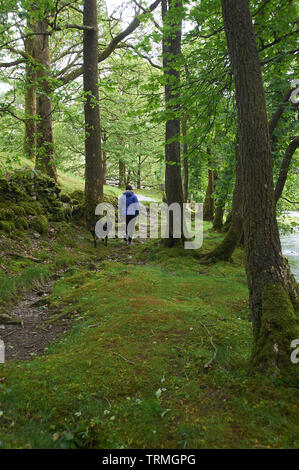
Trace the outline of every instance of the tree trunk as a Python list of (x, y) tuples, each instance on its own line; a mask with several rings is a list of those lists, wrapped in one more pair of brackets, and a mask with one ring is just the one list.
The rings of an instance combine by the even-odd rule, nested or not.
[(40, 34), (36, 36), (35, 42), (36, 46), (36, 60), (38, 64), (37, 69), (37, 119), (36, 130), (37, 136), (36, 143), (37, 147), (36, 152), (36, 169), (40, 170), (57, 181), (57, 174), (54, 161), (54, 150), (52, 112), (51, 95), (52, 89), (50, 81), (50, 54), (48, 28), (48, 21), (46, 19), (37, 22), (37, 30)]
[[(240, 186), (238, 173), (236, 171), (236, 183), (233, 195), (232, 210), (231, 214), (229, 214), (223, 227), (223, 231), (228, 233), (224, 239), (215, 250), (203, 256), (203, 262), (215, 262), (218, 260), (229, 260), (231, 257), (235, 249), (244, 237), (243, 235), (242, 204), (241, 186)], [(279, 179), (276, 184), (281, 185), (280, 178), (285, 178), (282, 186), (284, 186), (287, 175), (289, 163), (295, 150), (294, 146), (297, 138), (294, 138), (286, 152), (282, 165)], [(289, 91), (283, 98), (283, 103), (277, 111), (272, 116), (268, 124), (270, 137), (273, 139), (273, 133), (283, 113), (287, 96), (290, 96), (291, 92)], [(275, 200), (277, 201), (281, 194), (278, 197), (279, 189), (275, 189)], [(236, 164), (238, 164), (238, 151), (236, 148)], [(283, 168), (285, 166), (286, 172), (283, 176), (281, 172), (285, 172)]]
[(131, 170), (129, 169), (127, 173), (127, 176), (125, 180), (125, 185), (129, 185), (130, 184), (131, 176)]
[[(108, 157), (106, 152), (105, 147), (102, 146), (102, 155), (103, 173), (103, 184), (106, 184), (107, 166), (107, 161)], [(107, 134), (107, 133), (104, 129), (102, 132), (102, 142), (105, 144), (108, 139)]]
[[(218, 197), (215, 201), (214, 203), (215, 207), (215, 211), (213, 221), (213, 225), (212, 229), (215, 231), (221, 231), (221, 230), (223, 226), (223, 219), (225, 203), (225, 198), (223, 197)], [(218, 175), (216, 171), (214, 171), (214, 183), (215, 193), (217, 196), (217, 185)]]
[(141, 156), (138, 156), (138, 162), (137, 179), (137, 189), (141, 189)]
[[(214, 204), (215, 202), (213, 197), (211, 197), (214, 192), (215, 188), (214, 174), (214, 170), (208, 169), (208, 184), (205, 197), (203, 208), (203, 220), (206, 221), (213, 221), (214, 215)], [(208, 154), (211, 154), (210, 149), (207, 149)], [(210, 166), (210, 162), (209, 160), (209, 164)]]
[(107, 158), (106, 151), (103, 151), (102, 154), (103, 173), (103, 185), (107, 184), (106, 183), (107, 167)]
[(228, 232), (229, 229), (231, 224), (232, 218), (232, 211), (231, 211), (227, 214), (226, 219), (223, 225), (222, 230), (223, 233)]
[(220, 206), (216, 206), (215, 211), (215, 213), (213, 221), (213, 230), (217, 231), (221, 231), (223, 227), (223, 220), (224, 210), (224, 206), (218, 205)]
[(294, 153), (299, 146), (299, 136), (296, 136), (291, 142), (287, 148), (282, 162), (281, 165), (279, 176), (275, 187), (275, 203), (278, 203), (277, 202), (281, 196), (285, 185), (290, 164)]
[(97, 204), (103, 201), (103, 172), (101, 148), (101, 134), (99, 104), (98, 87), (98, 31), (97, 0), (84, 0), (83, 17), (84, 25), (94, 28), (92, 29), (84, 30), (83, 41), (83, 78), (85, 98), (84, 108), (85, 118), (85, 197), (88, 208), (87, 207), (88, 216), (94, 214), (94, 210)]
[(232, 214), (229, 229), (223, 241), (211, 252), (207, 254), (202, 256), (202, 263), (209, 263), (214, 262), (218, 260), (229, 261), (236, 247), (239, 243), (242, 235), (243, 229), (243, 223), (241, 207), (241, 198), (242, 198), (240, 181), (239, 168), (239, 163), (238, 150), (236, 150), (236, 180), (233, 194), (232, 207)]
[(184, 139), (183, 148), (183, 160), (184, 188), (184, 202), (187, 203), (189, 194), (189, 164), (187, 156), (188, 150), (188, 145), (186, 141), (187, 127), (188, 116), (187, 112), (185, 112), (182, 119), (182, 134)]
[[(165, 100), (166, 108), (171, 117), (166, 123), (165, 142), (165, 161), (166, 165), (165, 174), (165, 187), (168, 206), (174, 203), (178, 203), (182, 209), (184, 199), (183, 194), (180, 159), (180, 144), (179, 140), (180, 132), (180, 119), (177, 115), (177, 101), (179, 97), (180, 73), (177, 63), (177, 61), (181, 54), (181, 46), (182, 24), (181, 13), (179, 10), (182, 6), (182, 0), (162, 0), (163, 36), (163, 42), (162, 46), (163, 54), (163, 68), (165, 80)], [(173, 234), (173, 215), (170, 211), (169, 220), (169, 233), (168, 246), (173, 246), (175, 242)]]
[[(25, 125), (24, 148), (24, 156), (34, 161), (36, 152), (36, 119), (35, 121), (36, 113), (36, 66), (29, 60), (27, 60), (25, 68), (25, 80), (26, 84), (25, 97), (25, 119), (26, 117)], [(29, 36), (24, 40), (25, 50), (31, 57), (35, 58), (35, 36)], [(35, 27), (28, 21), (28, 27), (35, 32)]]
[(221, 0), (227, 43), (234, 76), (238, 117), (239, 147), (240, 163), (237, 168), (240, 178), (242, 194), (244, 236), (245, 240), (246, 270), (250, 299), (254, 338), (254, 344), (251, 365), (256, 370), (270, 371), (276, 373), (290, 366), (291, 342), (296, 337), (297, 331), (294, 307), (298, 307), (299, 294), (296, 282), (290, 272), (289, 265), (282, 256), (278, 229), (276, 220), (271, 149), (260, 63), (254, 35), (248, 0)]
[(120, 160), (119, 161), (119, 182), (118, 186), (119, 188), (123, 188), (126, 184), (126, 168), (124, 163)]

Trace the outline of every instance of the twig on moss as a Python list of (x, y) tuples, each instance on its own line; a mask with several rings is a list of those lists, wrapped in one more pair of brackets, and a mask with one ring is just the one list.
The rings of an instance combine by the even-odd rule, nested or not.
[(28, 259), (37, 263), (41, 263), (44, 262), (40, 259), (30, 256), (18, 253), (5, 252), (4, 255), (14, 257)]
[(135, 365), (137, 364), (127, 359), (121, 355), (117, 353), (112, 353), (115, 355), (121, 358), (125, 361), (131, 364)]
[(212, 363), (214, 360), (217, 354), (217, 347), (215, 345), (213, 341), (213, 337), (206, 326), (206, 325), (201, 322), (199, 322), (205, 329), (207, 332), (210, 338), (210, 342), (214, 349), (214, 352), (212, 357), (204, 366), (204, 368), (210, 368)]

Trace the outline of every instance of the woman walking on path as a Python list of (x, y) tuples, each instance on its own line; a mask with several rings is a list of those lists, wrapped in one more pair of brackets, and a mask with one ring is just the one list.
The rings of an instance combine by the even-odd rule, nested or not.
[(126, 236), (124, 239), (130, 246), (132, 243), (133, 236), (135, 229), (136, 219), (140, 212), (138, 197), (134, 194), (133, 189), (131, 185), (126, 185), (126, 191), (120, 196), (118, 205), (119, 217), (120, 221), (126, 221)]

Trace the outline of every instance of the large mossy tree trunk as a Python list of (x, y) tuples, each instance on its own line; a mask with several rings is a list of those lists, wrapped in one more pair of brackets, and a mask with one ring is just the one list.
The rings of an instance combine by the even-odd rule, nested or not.
[[(180, 79), (180, 72), (178, 62), (181, 56), (182, 16), (182, 0), (162, 0), (163, 36), (163, 42), (162, 46), (163, 56), (163, 69), (165, 81), (165, 101), (166, 109), (170, 117), (166, 122), (165, 137), (165, 161), (166, 165), (165, 174), (165, 185), (167, 204), (178, 203), (182, 209), (184, 200), (182, 184), (180, 154), (180, 118), (178, 114), (178, 106)], [(168, 247), (175, 245), (173, 215), (170, 211), (169, 218), (169, 238), (167, 242)], [(183, 221), (182, 219), (181, 228), (182, 233)], [(183, 211), (181, 210), (181, 214), (183, 219)], [(183, 232), (181, 236), (183, 239)]]
[(291, 341), (297, 337), (298, 331), (295, 310), (298, 306), (299, 293), (297, 285), (290, 271), (289, 265), (282, 255), (276, 217), (270, 137), (266, 111), (266, 105), (262, 79), (261, 67), (254, 35), (248, 0), (221, 0), (226, 37), (234, 77), (238, 120), (239, 144), (239, 161), (238, 170), (242, 191), (243, 220), (246, 261), (246, 271), (249, 290), (254, 339), (254, 343), (251, 363), (253, 370), (266, 371), (277, 373), (290, 367)]
[(99, 103), (98, 86), (98, 27), (97, 4), (97, 0), (85, 0), (83, 10), (83, 19), (85, 28), (83, 38), (83, 79), (85, 98), (84, 106), (85, 122), (85, 186), (86, 216), (90, 217), (94, 216), (94, 211), (96, 206), (103, 201), (103, 171), (101, 145), (101, 133)]
[[(233, 194), (232, 207), (232, 211), (228, 216), (224, 225), (222, 231), (227, 233), (222, 242), (211, 252), (202, 256), (203, 263), (216, 262), (219, 260), (229, 261), (239, 243), (243, 241), (244, 235), (243, 230), (242, 207), (242, 196), (240, 182), (239, 183), (240, 177), (237, 170), (236, 173), (236, 181)], [(298, 145), (298, 137), (295, 137), (288, 146), (282, 163), (279, 176), (275, 190), (275, 200), (277, 201), (281, 195), (287, 176), (289, 166), (293, 155)], [(287, 97), (290, 97), (291, 92), (289, 91), (283, 96), (283, 101), (278, 110), (275, 111), (268, 123), (269, 134), (273, 141), (273, 134), (283, 113), (286, 103)], [(237, 144), (235, 158), (237, 166), (238, 164), (238, 146)]]
[[(24, 150), (24, 155), (28, 158), (34, 160), (36, 152), (36, 78), (37, 80), (36, 71), (36, 67), (32, 60), (27, 60), (25, 68), (25, 117), (26, 118), (25, 123)], [(34, 60), (35, 56), (35, 36), (32, 34), (25, 38), (24, 43), (26, 53), (30, 55)], [(35, 33), (35, 26), (29, 20), (27, 23), (28, 29)]]
[(35, 42), (36, 72), (37, 86), (36, 91), (37, 95), (36, 106), (37, 121), (36, 126), (36, 162), (35, 167), (57, 181), (57, 174), (54, 159), (54, 149), (53, 128), (51, 95), (53, 91), (51, 84), (50, 69), (51, 69), (48, 24), (48, 19), (36, 22), (37, 32)]

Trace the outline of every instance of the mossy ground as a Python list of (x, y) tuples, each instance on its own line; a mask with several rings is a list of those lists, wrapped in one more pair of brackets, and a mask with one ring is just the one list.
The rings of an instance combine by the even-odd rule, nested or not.
[[(119, 240), (110, 240), (107, 249), (100, 241), (95, 251), (89, 232), (65, 222), (51, 225), (49, 234), (38, 239), (9, 237), (2, 239), (8, 252), (15, 246), (44, 261), (39, 266), (28, 260), (4, 258), (0, 262), (8, 271), (0, 280), (11, 279), (1, 291), (2, 306), (9, 314), (9, 304), (25, 289), (56, 273), (60, 273), (49, 299), (54, 318), (62, 314), (73, 319), (71, 330), (49, 348), (46, 354), (31, 361), (12, 361), (0, 366), (0, 439), (2, 448), (65, 448), (69, 447), (100, 448), (298, 448), (298, 387), (268, 377), (248, 375), (248, 368), (252, 342), (252, 334), (242, 250), (237, 250), (231, 263), (222, 262), (209, 266), (201, 266), (192, 250), (162, 248), (155, 240), (127, 247)], [(210, 231), (206, 223), (204, 250), (213, 249), (223, 236)], [(217, 354), (211, 368), (204, 367), (214, 353), (207, 327), (217, 348)]]
[[(44, 282), (50, 277), (57, 277), (49, 300), (54, 320), (64, 314), (72, 319), (72, 328), (49, 348), (46, 354), (29, 361), (12, 361), (0, 365), (0, 447), (9, 448), (298, 448), (298, 384), (260, 375), (249, 374), (252, 335), (247, 286), (241, 248), (235, 251), (232, 262), (220, 262), (214, 265), (201, 266), (193, 250), (163, 248), (156, 240), (127, 247), (118, 240), (110, 240), (107, 249), (100, 241), (95, 251), (90, 233), (73, 223), (49, 221), (49, 232), (36, 239), (31, 232), (14, 230), (9, 234), (4, 231), (0, 234), (1, 253), (18, 251), (38, 258), (43, 262), (38, 264), (30, 260), (4, 256), (0, 260), (0, 313), (9, 313), (10, 308), (26, 291)], [(67, 194), (83, 189), (82, 179), (59, 173), (62, 192)], [(205, 223), (203, 252), (211, 252), (225, 235), (211, 232), (209, 224)], [(211, 368), (204, 367), (214, 354), (207, 328), (217, 348), (217, 354)], [(116, 188), (105, 188), (106, 197), (117, 196), (121, 192)]]

